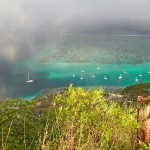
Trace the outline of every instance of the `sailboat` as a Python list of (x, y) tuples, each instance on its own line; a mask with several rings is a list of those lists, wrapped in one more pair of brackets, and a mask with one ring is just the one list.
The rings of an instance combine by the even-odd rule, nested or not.
[(127, 74), (127, 72), (125, 71), (122, 73)]
[(104, 77), (105, 80), (107, 80), (106, 74)]
[(139, 76), (142, 77), (142, 74), (140, 72)]
[(72, 76), (75, 77), (75, 74), (73, 72)]
[(122, 75), (120, 74), (121, 75), (117, 78), (122, 79)]
[(29, 73), (28, 71), (26, 83), (30, 83), (34, 82), (34, 80), (30, 80), (29, 75), (30, 77)]
[(97, 70), (101, 69), (99, 68), (101, 67), (97, 66)]
[(136, 82), (138, 82), (138, 78), (136, 76), (135, 81)]
[(81, 74), (80, 79), (81, 80), (83, 80), (83, 76)]
[(81, 73), (84, 73), (86, 71), (82, 70), (81, 69)]
[(92, 78), (95, 78), (95, 75), (93, 73)]

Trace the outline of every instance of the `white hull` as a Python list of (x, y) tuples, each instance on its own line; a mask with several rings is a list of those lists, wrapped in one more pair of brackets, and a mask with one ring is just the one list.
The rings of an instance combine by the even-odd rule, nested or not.
[(117, 78), (122, 79), (122, 75), (120, 74), (121, 75)]
[(34, 82), (34, 80), (27, 80), (26, 83), (30, 83)]
[(136, 82), (138, 82), (138, 78), (136, 76), (135, 81)]
[(104, 77), (104, 80), (107, 80), (106, 74)]

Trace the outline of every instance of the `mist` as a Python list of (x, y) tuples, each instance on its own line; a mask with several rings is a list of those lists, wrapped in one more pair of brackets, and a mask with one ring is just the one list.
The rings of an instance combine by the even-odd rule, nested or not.
[(0, 57), (9, 61), (13, 62), (17, 59), (22, 59), (32, 55), (41, 50), (53, 36), (53, 35), (67, 33), (77, 34), (81, 33), (86, 34), (105, 34), (122, 32), (133, 33), (150, 33), (150, 0), (110, 0), (75, 0), (54, 0), (56, 1), (48, 0), (17, 0), (13, 1), (5, 0), (0, 0), (1, 3), (0, 8), (0, 42), (1, 40), (0, 49)]

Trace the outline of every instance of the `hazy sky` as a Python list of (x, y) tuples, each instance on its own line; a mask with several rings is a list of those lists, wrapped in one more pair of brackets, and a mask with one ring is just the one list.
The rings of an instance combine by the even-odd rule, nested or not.
[(132, 33), (150, 33), (150, 0), (52, 0), (0, 0), (0, 58), (11, 61), (28, 56), (30, 54), (31, 55), (35, 53), (42, 48), (53, 34), (70, 33), (84, 33), (90, 34), (94, 33), (98, 34), (105, 33), (125, 33), (123, 32)]

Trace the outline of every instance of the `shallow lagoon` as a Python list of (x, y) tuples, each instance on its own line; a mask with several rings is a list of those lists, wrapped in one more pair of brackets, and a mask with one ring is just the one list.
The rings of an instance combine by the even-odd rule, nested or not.
[[(150, 82), (150, 74), (147, 72), (150, 68), (150, 38), (146, 36), (95, 36), (91, 37), (85, 36), (74, 36), (70, 35), (68, 36), (61, 36), (52, 41), (39, 53), (33, 56), (33, 57), (14, 66), (13, 71), (15, 77), (11, 83), (15, 90), (11, 96), (28, 98), (33, 97), (39, 94), (42, 89), (53, 88), (62, 88), (67, 87), (71, 82), (76, 88), (77, 86), (88, 87), (119, 88), (138, 83), (141, 81), (144, 82)], [(28, 71), (30, 74), (30, 79), (34, 79), (34, 83), (25, 83)], [(121, 73), (122, 79), (117, 79)], [(105, 74), (107, 76), (107, 80), (104, 79)], [(137, 83), (134, 79), (138, 78)], [(81, 74), (83, 78), (81, 81)], [(142, 77), (139, 76), (141, 73)], [(96, 77), (91, 77), (94, 75)]]
[[(149, 63), (139, 64), (138, 65), (132, 64), (104, 64), (82, 63), (55, 63), (49, 62), (51, 63), (41, 64), (40, 65), (34, 64), (30, 65), (30, 70), (32, 70), (30, 73), (30, 79), (34, 79), (34, 83), (27, 83), (25, 82), (27, 74), (26, 72), (19, 73), (17, 74), (18, 78), (22, 78), (18, 81), (20, 81), (19, 85), (21, 84), (22, 86), (22, 91), (18, 92), (21, 93), (26, 97), (26, 93), (27, 95), (31, 92), (31, 96), (40, 92), (41, 89), (48, 88), (54, 88), (67, 87), (71, 82), (76, 88), (76, 86), (89, 87), (98, 87), (111, 88), (109, 87), (115, 88), (126, 87), (126, 86), (138, 83), (141, 81), (145, 82), (149, 82), (150, 80), (150, 75), (148, 72), (149, 67)], [(122, 79), (118, 78), (120, 74), (122, 75)], [(104, 79), (105, 74), (107, 76), (107, 80)], [(138, 82), (134, 80), (138, 77)], [(81, 74), (83, 78), (81, 81)], [(141, 73), (142, 77), (139, 76)]]

